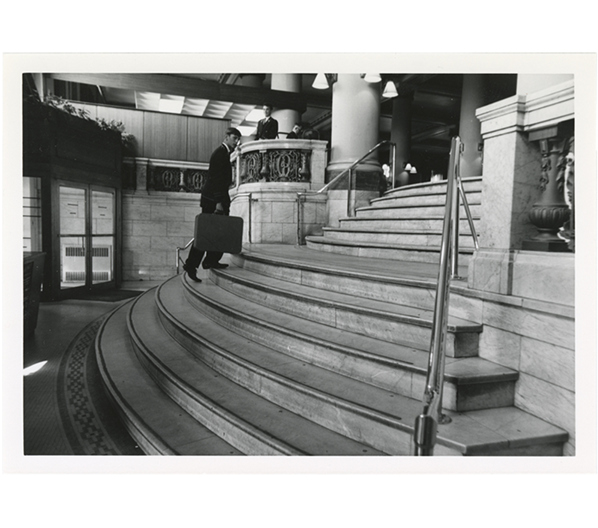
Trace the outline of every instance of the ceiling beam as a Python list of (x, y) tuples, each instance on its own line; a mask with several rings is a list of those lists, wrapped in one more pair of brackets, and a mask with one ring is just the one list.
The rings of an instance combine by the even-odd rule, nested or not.
[(224, 84), (217, 82), (171, 74), (126, 74), (104, 73), (52, 73), (47, 75), (55, 80), (140, 91), (183, 96), (191, 98), (199, 98), (224, 101), (242, 104), (259, 105), (268, 103), (275, 107), (296, 110), (302, 113), (307, 109), (307, 99), (304, 94), (284, 91)]

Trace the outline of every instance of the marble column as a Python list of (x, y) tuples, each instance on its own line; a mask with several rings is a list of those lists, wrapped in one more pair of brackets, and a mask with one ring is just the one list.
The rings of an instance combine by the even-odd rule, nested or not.
[[(510, 295), (517, 295), (525, 283), (524, 277), (543, 276), (555, 292), (554, 284), (559, 282), (560, 265), (546, 252), (542, 252), (541, 258), (529, 251), (522, 251), (524, 241), (537, 237), (538, 231), (530, 219), (530, 211), (542, 199), (541, 177), (545, 176), (543, 169), (543, 157), (539, 142), (533, 140), (533, 135), (543, 135), (547, 127), (554, 127), (571, 120), (574, 114), (574, 94), (572, 82), (566, 81), (545, 88), (536, 92), (519, 94), (478, 109), (476, 113), (480, 121), (484, 145), (479, 251), (475, 252), (470, 264), (468, 278), (469, 286), (475, 289)], [(549, 298), (550, 291), (542, 291), (543, 298)]]
[[(330, 161), (327, 170), (327, 181), (331, 181), (336, 176), (349, 167), (378, 143), (381, 92), (379, 83), (368, 83), (357, 74), (339, 74), (332, 88), (332, 116)], [(329, 225), (337, 225), (339, 217), (352, 215), (355, 208), (367, 205), (371, 199), (380, 195), (381, 188), (386, 186), (382, 169), (378, 160), (378, 154), (375, 153), (359, 164), (353, 171), (351, 195), (347, 198), (348, 177), (339, 182), (329, 193)]]
[(464, 145), (464, 150), (461, 163), (461, 177), (473, 177), (482, 175), (482, 152), (481, 148), (482, 144), (481, 125), (475, 114), (476, 110), (481, 107), (486, 103), (484, 93), (484, 75), (480, 74), (466, 74), (463, 78), (463, 83), (460, 114), (459, 135)]
[[(297, 93), (301, 93), (301, 74), (291, 74), (273, 73), (271, 81), (271, 90), (277, 90)], [(280, 138), (284, 139), (288, 133), (290, 133), (295, 123), (301, 122), (301, 115), (299, 111), (290, 109), (275, 109), (271, 115), (278, 121)]]
[(409, 161), (411, 156), (411, 123), (413, 94), (405, 96), (400, 95), (392, 100), (393, 107), (391, 131), (391, 141), (396, 144), (395, 171), (395, 186), (398, 186), (398, 176)]

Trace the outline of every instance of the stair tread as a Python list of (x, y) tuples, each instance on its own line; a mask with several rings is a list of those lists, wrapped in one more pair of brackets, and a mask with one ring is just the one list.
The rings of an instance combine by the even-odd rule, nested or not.
[[(246, 428), (261, 432), (268, 437), (276, 439), (300, 451), (296, 454), (339, 455), (379, 455), (384, 453), (338, 434), (281, 407), (231, 381), (195, 357), (181, 345), (176, 342), (162, 327), (153, 298), (149, 296), (141, 296), (136, 302), (131, 315), (133, 323), (139, 338), (145, 347), (155, 355), (175, 377), (193, 391), (202, 395), (224, 412), (228, 413), (235, 419), (243, 422)], [(186, 319), (194, 331), (218, 341), (225, 338), (227, 345), (241, 347), (245, 352), (248, 346), (247, 340), (228, 335), (232, 333), (215, 326), (212, 321), (189, 309), (189, 304), (185, 305), (182, 290), (178, 289), (178, 299), (172, 299), (180, 310), (174, 315)]]
[[(388, 259), (373, 259), (364, 257), (335, 254), (333, 258), (327, 253), (311, 249), (305, 246), (292, 246), (281, 244), (248, 244), (243, 246), (243, 257), (258, 261), (278, 262), (292, 268), (309, 271), (325, 272), (358, 278), (365, 278), (398, 283), (416, 282), (425, 287), (435, 286), (438, 275), (438, 264), (430, 263), (418, 263)], [(400, 277), (398, 272), (400, 268)]]
[[(340, 246), (359, 247), (378, 248), (401, 249), (406, 249), (414, 251), (429, 252), (436, 252), (440, 251), (440, 246), (432, 245), (420, 246), (422, 245), (414, 245), (379, 242), (357, 241), (329, 238), (323, 236), (308, 235), (305, 240), (315, 243), (326, 244)], [(473, 254), (474, 247), (459, 247), (459, 253), (468, 253)]]
[[(378, 234), (385, 235), (389, 234), (418, 235), (442, 236), (442, 231), (440, 230), (434, 231), (430, 229), (422, 229), (418, 230), (412, 229), (411, 230), (407, 229), (396, 230), (386, 229), (385, 230), (373, 228), (363, 228), (352, 226), (350, 228), (344, 227), (323, 227), (322, 229), (323, 233), (330, 232), (337, 232)], [(459, 235), (465, 237), (471, 237), (471, 233), (460, 231)], [(362, 219), (366, 221), (370, 219)]]
[[(246, 300), (211, 284), (186, 283), (188, 288), (199, 295), (207, 295), (213, 301), (224, 306), (238, 317), (243, 315), (265, 321), (269, 324), (301, 336), (305, 340), (316, 340), (328, 347), (339, 348), (348, 353), (377, 360), (390, 367), (422, 373), (427, 372), (428, 356), (428, 349), (417, 348), (411, 343), (397, 344), (325, 325), (311, 320), (298, 320), (296, 316)], [(478, 357), (462, 358), (446, 357), (446, 380), (458, 384), (466, 384), (499, 380), (516, 380), (516, 372), (508, 368)], [(300, 291), (304, 292), (308, 287), (272, 280), (272, 287), (278, 285), (288, 293)], [(364, 305), (377, 306), (385, 303), (363, 299)], [(238, 270), (239, 275), (246, 276), (251, 273), (244, 270)], [(236, 270), (225, 274), (231, 276)], [(338, 295), (331, 292), (331, 297)]]
[[(387, 317), (403, 318), (417, 323), (421, 322), (431, 325), (434, 315), (433, 311), (420, 308), (416, 308), (401, 304), (376, 300), (338, 292), (320, 289), (274, 278), (265, 276), (239, 267), (234, 266), (223, 270), (214, 272), (216, 277), (230, 277), (237, 281), (265, 291), (273, 291), (280, 292), (288, 296), (303, 299), (308, 299), (312, 302), (323, 306), (344, 308), (353, 310), (357, 312), (364, 312), (377, 313)], [(481, 330), (481, 325), (453, 316), (449, 316), (448, 326), (451, 331), (468, 331), (475, 332)]]
[(98, 343), (100, 350), (100, 363), (105, 374), (104, 378), (111, 390), (118, 394), (119, 405), (124, 408), (138, 426), (142, 426), (155, 441), (173, 454), (186, 455), (241, 455), (239, 451), (199, 423), (166, 395), (154, 382), (137, 359), (127, 334), (126, 317), (130, 304), (120, 308), (111, 315), (100, 332)]
[[(561, 430), (514, 407), (472, 411), (462, 413), (447, 411), (453, 422), (439, 429), (439, 443), (456, 448), (465, 453), (500, 447), (508, 447), (528, 445), (535, 442), (552, 442), (567, 435)], [(400, 429), (411, 430), (416, 417), (422, 410), (421, 402), (390, 392), (355, 380), (349, 380), (333, 372), (307, 365), (298, 360), (282, 358), (280, 353), (269, 353), (267, 360), (257, 352), (251, 361), (268, 362), (261, 367), (271, 370), (281, 364), (278, 375), (298, 375), (301, 383), (313, 385), (317, 378), (319, 390), (328, 394), (336, 393), (336, 397), (370, 410), (372, 414), (387, 418), (395, 422)], [(160, 296), (170, 290), (169, 303), (174, 318), (194, 332), (199, 328), (198, 314), (191, 314), (177, 293), (175, 279), (162, 286)], [(232, 336), (230, 331), (220, 329), (211, 335), (211, 340), (218, 342), (226, 332), (227, 350), (232, 349), (227, 345), (232, 341), (237, 341), (237, 347), (243, 347), (244, 353), (251, 345), (246, 339)], [(219, 294), (216, 286), (201, 283), (210, 299)], [(209, 331), (214, 329), (214, 324), (210, 321), (203, 321), (201, 328), (203, 337)], [(497, 416), (504, 425), (496, 429), (491, 426)], [(227, 302), (233, 301), (234, 295), (225, 295)], [(327, 390), (321, 390), (324, 384)]]

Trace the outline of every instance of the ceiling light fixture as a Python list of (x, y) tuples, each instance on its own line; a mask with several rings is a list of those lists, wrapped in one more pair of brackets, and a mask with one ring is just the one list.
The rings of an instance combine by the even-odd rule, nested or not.
[(399, 95), (394, 82), (390, 80), (388, 81), (387, 81), (386, 85), (382, 94), (383, 97), (387, 98), (391, 98), (396, 97)]
[(362, 78), (367, 82), (370, 83), (374, 83), (381, 82), (382, 78), (381, 78), (380, 74), (374, 73), (365, 73), (367, 74), (362, 74)]
[(321, 73), (320, 73), (318, 74), (317, 74), (314, 81), (312, 85), (313, 88), (318, 89), (327, 89), (329, 88), (329, 84), (325, 74)]

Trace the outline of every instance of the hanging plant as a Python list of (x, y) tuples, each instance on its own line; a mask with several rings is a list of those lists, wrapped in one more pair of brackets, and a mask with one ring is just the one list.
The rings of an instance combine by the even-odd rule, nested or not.
[(133, 135), (126, 132), (124, 124), (120, 121), (111, 120), (109, 121), (103, 118), (92, 119), (89, 115), (88, 111), (82, 108), (78, 108), (69, 101), (61, 97), (50, 94), (41, 99), (36, 93), (28, 98), (30, 102), (47, 107), (54, 108), (72, 116), (95, 123), (101, 130), (108, 130), (116, 132), (120, 134), (122, 144), (126, 146), (130, 145), (134, 139)]

